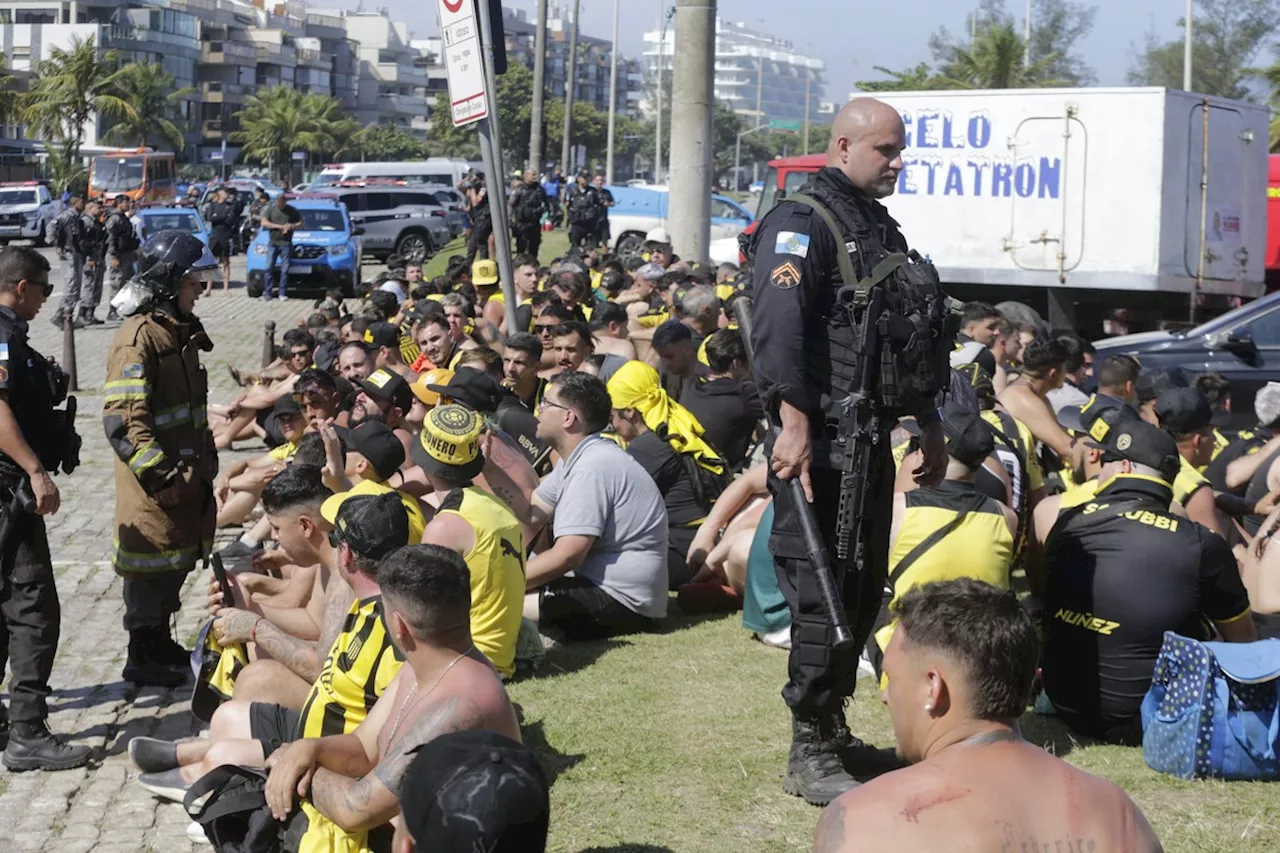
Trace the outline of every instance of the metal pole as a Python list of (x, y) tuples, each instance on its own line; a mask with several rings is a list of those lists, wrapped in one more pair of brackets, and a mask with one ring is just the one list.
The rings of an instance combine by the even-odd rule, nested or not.
[(711, 187), (713, 172), (714, 139), (712, 125), (713, 101), (713, 72), (715, 49), (715, 0), (677, 0), (677, 22), (673, 55), (675, 59), (672, 104), (672, 146), (670, 164), (669, 221), (674, 247), (684, 257), (704, 263), (709, 260)]
[(1203, 285), (1206, 248), (1207, 207), (1209, 155), (1210, 107), (1208, 99), (1204, 98), (1201, 105), (1203, 114), (1202, 143), (1202, 174), (1200, 186), (1199, 249), (1195, 290), (1191, 298), (1189, 317), (1192, 324), (1197, 323), (1198, 299)]
[(805, 72), (805, 107), (803, 137), (803, 153), (807, 155), (809, 153), (810, 131), (810, 105), (811, 73), (806, 63)]
[(659, 31), (658, 48), (656, 68), (656, 103), (655, 134), (655, 149), (653, 183), (658, 185), (661, 181), (662, 143), (663, 61), (666, 20), (664, 6), (666, 0), (659, 0)]
[(762, 129), (760, 126), (755, 128), (750, 128), (737, 134), (735, 146), (735, 188), (739, 182), (740, 168), (741, 141), (744, 136), (754, 133)]
[[(569, 165), (571, 148), (572, 116), (576, 78), (577, 57), (576, 52), (578, 36), (578, 17), (580, 0), (574, 0), (574, 9), (572, 27), (570, 33), (569, 54), (567, 66), (567, 74), (566, 91), (564, 103), (564, 116), (561, 161), (561, 167), (567, 176), (569, 172)], [(514, 321), (507, 328), (515, 328)]]
[(78, 381), (78, 373), (75, 342), (75, 328), (72, 313), (68, 312), (63, 318), (63, 338), (62, 369), (68, 374), (68, 391), (79, 392)]
[(517, 329), (516, 309), (517, 305), (511, 255), (511, 240), (507, 217), (506, 180), (503, 165), (497, 98), (498, 89), (494, 67), (493, 29), (489, 2), (478, 2), (476, 6), (479, 12), (484, 61), (485, 86), (489, 115), (479, 123), (480, 146), (489, 185), (489, 202), (501, 288), (504, 295), (507, 329)]
[(611, 53), (611, 65), (607, 139), (606, 168), (605, 180), (607, 185), (612, 185), (614, 181), (614, 156), (617, 102), (617, 79), (618, 69), (620, 0), (614, 0), (613, 27), (613, 37)]
[(262, 354), (261, 359), (261, 367), (265, 368), (271, 364), (276, 359), (275, 344), (275, 335), (276, 325), (274, 321), (268, 321), (264, 324)]
[[(758, 130), (763, 123), (762, 100), (763, 79), (764, 71), (764, 62), (763, 47), (759, 47), (757, 71), (756, 125), (754, 129)], [(753, 182), (759, 178), (758, 170), (759, 166), (758, 162), (753, 161)]]
[(530, 168), (540, 175), (542, 163), (545, 86), (545, 65), (547, 18), (547, 0), (538, 0), (535, 33), (534, 59), (529, 158)]
[(1031, 0), (1026, 0), (1024, 36), (1024, 66), (1030, 66), (1031, 28)]
[(1192, 78), (1193, 52), (1193, 17), (1194, 7), (1193, 0), (1186, 0), (1185, 24), (1184, 33), (1184, 54), (1183, 87), (1184, 91), (1193, 91)]

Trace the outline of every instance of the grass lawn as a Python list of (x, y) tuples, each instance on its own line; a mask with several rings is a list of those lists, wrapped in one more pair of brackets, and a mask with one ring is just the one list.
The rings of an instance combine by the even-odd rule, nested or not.
[[(820, 811), (782, 793), (780, 783), (789, 744), (789, 723), (779, 692), (786, 676), (786, 653), (750, 640), (737, 615), (698, 620), (674, 615), (665, 633), (562, 646), (550, 651), (539, 676), (512, 684), (511, 697), (522, 707), (525, 738), (553, 777), (550, 851), (557, 853), (584, 851), (627, 853), (762, 853), (809, 850)], [(1024, 717), (1025, 734), (1075, 765), (1121, 784), (1147, 814), (1168, 851), (1275, 851), (1280, 849), (1280, 788), (1262, 783), (1183, 782), (1146, 769), (1139, 750), (1077, 742), (1053, 718)], [(864, 678), (848, 714), (853, 732), (882, 747), (893, 744), (889, 718), (870, 682)]]
[[(430, 259), (424, 268), (424, 276), (427, 280), (445, 273), (450, 255), (466, 255), (466, 245), (462, 238), (456, 238)], [(539, 252), (539, 261), (543, 264), (548, 264), (551, 260), (564, 254), (569, 248), (568, 232), (561, 229), (544, 233)]]

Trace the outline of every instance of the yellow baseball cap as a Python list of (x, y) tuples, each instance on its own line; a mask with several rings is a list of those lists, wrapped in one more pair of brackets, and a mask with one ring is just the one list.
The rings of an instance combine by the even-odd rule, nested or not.
[(371, 480), (361, 480), (348, 491), (332, 495), (323, 502), (321, 508), (321, 515), (328, 523), (336, 525), (340, 509), (345, 503), (353, 498), (382, 495), (395, 492), (405, 508), (408, 518), (409, 543), (420, 543), (426, 524), (426, 520), (416, 498), (385, 485)]
[(419, 401), (428, 406), (438, 406), (440, 396), (438, 392), (430, 388), (431, 385), (447, 385), (453, 377), (455, 371), (445, 368), (435, 368), (420, 375), (411, 385), (411, 389)]
[(463, 406), (451, 404), (433, 408), (425, 419), (417, 440), (411, 447), (411, 458), (425, 473), (453, 481), (471, 480), (483, 470), (484, 458), (479, 448), (479, 440), (485, 424), (478, 414)]
[(471, 283), (476, 286), (495, 285), (499, 282), (498, 268), (496, 262), (490, 259), (481, 259), (474, 262), (472, 269)]

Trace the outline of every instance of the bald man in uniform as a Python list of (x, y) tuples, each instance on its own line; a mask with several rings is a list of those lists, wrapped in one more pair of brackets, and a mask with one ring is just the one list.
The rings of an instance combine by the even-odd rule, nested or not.
[[(947, 456), (932, 393), (946, 386), (951, 339), (945, 341), (936, 272), (910, 251), (895, 222), (878, 200), (891, 196), (904, 165), (905, 131), (899, 112), (880, 101), (862, 97), (844, 106), (833, 124), (827, 164), (801, 190), (767, 213), (753, 239), (754, 368), (762, 402), (779, 431), (767, 447), (771, 457), (769, 484), (776, 511), (770, 542), (780, 587), (793, 616), (789, 679), (782, 695), (793, 716), (793, 740), (783, 789), (821, 806), (858, 784), (852, 776), (875, 773), (878, 754), (849, 733), (843, 707), (855, 689), (859, 651), (866, 643), (878, 611), (886, 576), (894, 474), (888, 434), (898, 416), (913, 416), (921, 426), (922, 463), (913, 473), (920, 485), (935, 485), (946, 470)], [(862, 482), (864, 514), (857, 536), (864, 544), (863, 572), (830, 559), (854, 640), (852, 648), (835, 649), (800, 530), (796, 503), (787, 481), (798, 476), (815, 511), (824, 542), (835, 542), (844, 449), (835, 443), (845, 398), (857, 387), (859, 339), (848, 314), (835, 300), (839, 287), (867, 279), (882, 261), (897, 254), (905, 262), (881, 282), (887, 291), (901, 293), (903, 283), (933, 292), (926, 316), (934, 337), (929, 355), (908, 368), (898, 355), (888, 364), (873, 355), (871, 396), (880, 414), (879, 435)], [(847, 253), (849, 262), (842, 274), (840, 253)]]

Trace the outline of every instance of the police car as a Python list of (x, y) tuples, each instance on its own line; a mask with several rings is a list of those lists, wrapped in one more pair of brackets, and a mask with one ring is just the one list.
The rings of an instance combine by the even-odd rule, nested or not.
[(39, 182), (31, 181), (15, 183), (0, 183), (0, 246), (6, 246), (11, 239), (32, 239), (38, 247), (44, 245), (47, 225), (55, 218), (62, 208), (61, 202), (53, 198), (48, 188)]
[[(289, 198), (289, 202), (301, 215), (302, 223), (293, 234), (291, 257), (289, 262), (287, 288), (290, 293), (300, 289), (321, 290), (339, 287), (346, 297), (362, 296), (364, 288), (361, 271), (362, 249), (359, 237), (365, 229), (353, 226), (345, 205), (328, 195), (304, 195)], [(247, 294), (255, 298), (263, 294), (269, 254), (269, 230), (260, 228), (246, 252)]]
[(168, 230), (180, 230), (192, 234), (208, 247), (210, 240), (210, 231), (197, 211), (189, 208), (165, 207), (141, 207), (135, 213), (141, 221), (139, 236), (142, 242), (159, 231)]

